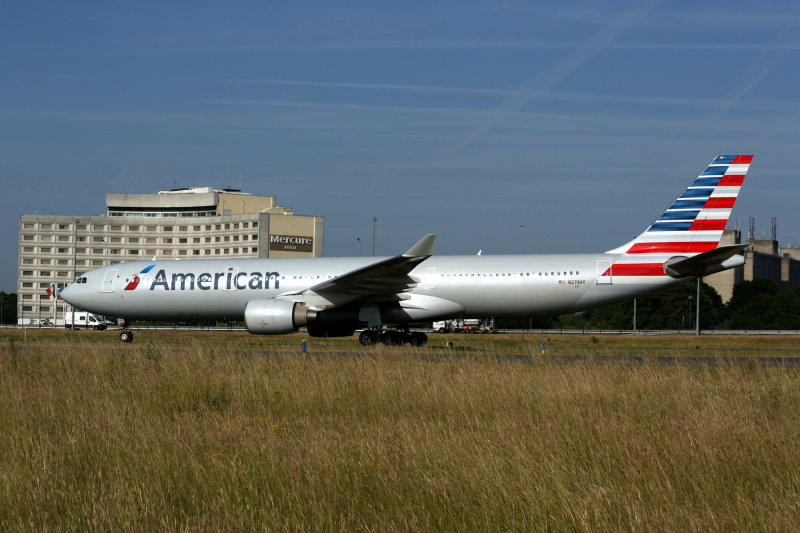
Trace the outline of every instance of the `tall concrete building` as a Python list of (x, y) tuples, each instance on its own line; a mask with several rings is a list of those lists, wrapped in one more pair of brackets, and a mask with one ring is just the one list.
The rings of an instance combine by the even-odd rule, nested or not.
[[(732, 298), (734, 286), (744, 281), (751, 281), (757, 279), (770, 279), (775, 281), (781, 290), (800, 286), (800, 249), (789, 247), (780, 248), (777, 239), (748, 239), (748, 247), (742, 252), (746, 261), (742, 266), (705, 277), (704, 281), (715, 289), (726, 303)], [(738, 244), (741, 239), (741, 232), (734, 230), (724, 230), (720, 245)]]
[(105, 216), (70, 216), (20, 215), (18, 298), (18, 323), (23, 324), (38, 324), (53, 320), (54, 312), (60, 317), (71, 308), (46, 293), (50, 287), (71, 283), (74, 277), (92, 269), (115, 263), (155, 258), (162, 259), (274, 257), (315, 257), (324, 255), (324, 217), (295, 215), (290, 208), (278, 206), (274, 196), (258, 196), (231, 189), (216, 190), (209, 187), (161, 191), (157, 194), (107, 194)]

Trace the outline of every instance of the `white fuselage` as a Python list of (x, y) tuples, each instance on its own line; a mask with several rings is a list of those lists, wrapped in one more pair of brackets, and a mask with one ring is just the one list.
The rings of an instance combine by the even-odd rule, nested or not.
[[(415, 282), (414, 286), (398, 295), (397, 302), (379, 304), (384, 311), (391, 305), (401, 308), (400, 315), (392, 314), (386, 319), (417, 321), (440, 319), (458, 316), (481, 317), (519, 316), (524, 317), (574, 312), (629, 298), (680, 282), (669, 277), (628, 277), (615, 279), (608, 276), (600, 276), (617, 256), (601, 253), (592, 254), (475, 256), (432, 256), (422, 262), (408, 274)], [(105, 315), (150, 320), (237, 320), (242, 319), (247, 301), (278, 297), (290, 298), (316, 285), (387, 258), (352, 258), (182, 260), (122, 263), (94, 270), (84, 275), (85, 282), (71, 285), (64, 292), (65, 299), (78, 308)], [(337, 303), (318, 298), (318, 309), (335, 308)]]

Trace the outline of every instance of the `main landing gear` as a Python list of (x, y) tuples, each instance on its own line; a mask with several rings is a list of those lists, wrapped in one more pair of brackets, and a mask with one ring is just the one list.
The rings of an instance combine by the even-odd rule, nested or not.
[(427, 334), (420, 332), (410, 332), (407, 330), (390, 330), (366, 329), (361, 332), (359, 336), (359, 342), (365, 346), (373, 346), (380, 343), (390, 346), (401, 346), (407, 343), (413, 346), (418, 347), (425, 345), (428, 341)]

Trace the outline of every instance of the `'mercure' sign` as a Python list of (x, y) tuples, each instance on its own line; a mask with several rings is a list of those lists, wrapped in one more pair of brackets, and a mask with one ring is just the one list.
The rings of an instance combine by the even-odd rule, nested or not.
[(286, 251), (309, 252), (313, 252), (313, 238), (311, 237), (283, 235), (269, 235), (269, 249), (275, 251)]

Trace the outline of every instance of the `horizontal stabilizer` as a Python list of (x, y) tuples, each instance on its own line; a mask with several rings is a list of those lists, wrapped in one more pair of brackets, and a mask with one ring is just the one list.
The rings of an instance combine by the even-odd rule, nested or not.
[(722, 246), (694, 256), (689, 258), (676, 257), (670, 260), (665, 263), (665, 272), (670, 276), (674, 278), (681, 278), (691, 276), (700, 276), (714, 273), (743, 264), (743, 257), (733, 258), (740, 252), (749, 245), (745, 244), (732, 245)]

